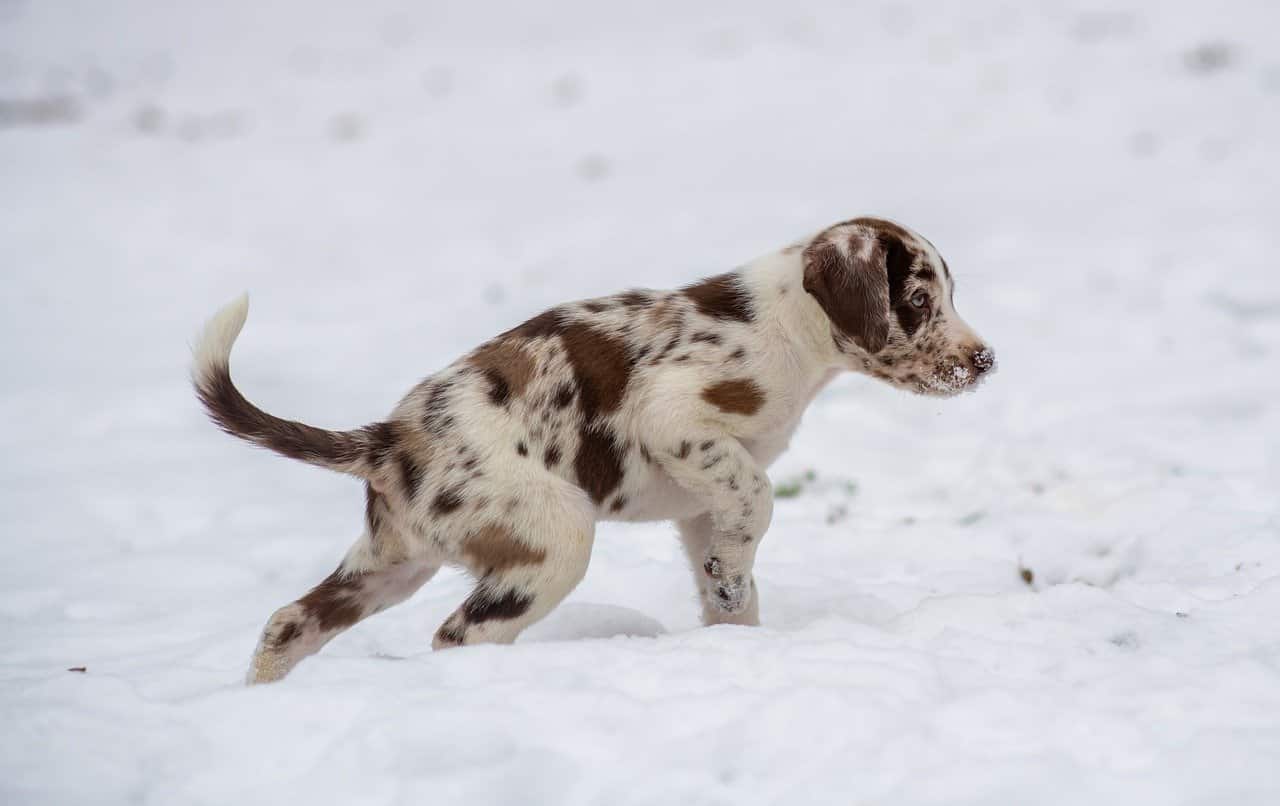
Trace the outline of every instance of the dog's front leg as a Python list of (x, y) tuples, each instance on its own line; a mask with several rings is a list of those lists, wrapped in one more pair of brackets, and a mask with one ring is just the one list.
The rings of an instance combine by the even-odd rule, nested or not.
[(771, 484), (765, 472), (738, 440), (725, 434), (708, 431), (691, 435), (672, 446), (659, 458), (663, 467), (676, 483), (706, 503), (710, 526), (704, 557), (690, 559), (700, 563), (707, 584), (701, 586), (708, 606), (726, 614), (742, 614), (753, 606), (752, 568), (759, 543), (770, 523), (773, 503)]

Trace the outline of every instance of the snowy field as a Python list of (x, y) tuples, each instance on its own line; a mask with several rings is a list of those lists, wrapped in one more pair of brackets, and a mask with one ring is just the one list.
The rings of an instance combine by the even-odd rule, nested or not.
[[(1280, 4), (1257, 2), (651, 3), (180, 2), (0, 0), (0, 530), (0, 803), (339, 804), (1280, 804)], [(842, 377), (815, 402), (790, 451), (770, 471), (782, 496), (757, 564), (764, 627), (703, 629), (682, 554), (668, 524), (602, 527), (588, 577), (562, 606), (513, 645), (431, 653), (429, 636), (469, 589), (461, 573), (444, 572), (408, 603), (357, 626), (277, 685), (247, 689), (240, 683), (263, 621), (330, 571), (360, 529), (364, 496), (358, 482), (254, 450), (220, 434), (202, 417), (186, 381), (188, 344), (206, 315), (244, 289), (255, 305), (236, 352), (236, 380), (266, 410), (341, 429), (379, 419), (411, 384), (478, 342), (557, 302), (638, 286), (669, 287), (721, 271), (832, 222), (868, 212), (899, 219), (933, 239), (958, 277), (957, 308), (996, 347), (1002, 369), (979, 393), (948, 401), (915, 398), (859, 377)]]

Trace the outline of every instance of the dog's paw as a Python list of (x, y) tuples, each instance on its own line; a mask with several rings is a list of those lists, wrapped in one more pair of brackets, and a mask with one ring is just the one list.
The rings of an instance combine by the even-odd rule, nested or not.
[(730, 614), (741, 613), (749, 605), (751, 594), (751, 584), (750, 575), (727, 573), (720, 559), (712, 556), (704, 564), (703, 569), (709, 578), (707, 589), (707, 598), (709, 603), (718, 610)]

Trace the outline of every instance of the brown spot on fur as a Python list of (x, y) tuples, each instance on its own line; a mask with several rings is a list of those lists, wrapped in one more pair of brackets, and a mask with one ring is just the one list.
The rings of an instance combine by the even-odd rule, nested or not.
[(467, 623), (473, 624), (491, 620), (509, 620), (517, 618), (527, 612), (533, 601), (533, 596), (512, 591), (498, 593), (481, 586), (464, 601), (462, 612)]
[(676, 458), (681, 459), (686, 459), (689, 455), (692, 447), (690, 441), (682, 441), (676, 454)]
[(611, 504), (610, 510), (615, 513), (619, 512), (624, 509), (627, 503), (627, 499), (623, 496), (618, 496)]
[(581, 323), (572, 323), (564, 327), (561, 337), (577, 382), (579, 408), (589, 422), (599, 414), (607, 414), (617, 409), (621, 403), (632, 372), (633, 362), (626, 345), (621, 339)]
[(381, 531), (383, 524), (383, 517), (386, 510), (386, 504), (381, 494), (374, 490), (371, 484), (366, 484), (366, 520), (371, 535), (375, 536)]
[(680, 290), (693, 301), (700, 312), (705, 315), (716, 319), (749, 322), (754, 320), (754, 310), (750, 293), (745, 287), (739, 274), (734, 271), (705, 279), (695, 284), (686, 287)]
[(551, 468), (558, 464), (561, 457), (561, 452), (557, 444), (551, 444), (546, 449), (544, 453), (544, 463), (547, 468)]
[(301, 632), (301, 625), (297, 622), (287, 622), (271, 640), (272, 647), (278, 649), (283, 647), (294, 640)]
[(359, 596), (360, 581), (358, 575), (346, 576), (338, 569), (298, 601), (310, 618), (315, 619), (320, 630), (324, 632), (351, 626), (359, 620), (362, 614), (362, 605)]
[(516, 566), (541, 564), (547, 556), (544, 549), (531, 547), (517, 539), (510, 531), (503, 527), (495, 525), (490, 525), (481, 528), (462, 542), (462, 552), (467, 560), (469, 567), (479, 575), (505, 570)]
[(742, 347), (738, 347), (729, 356), (730, 360), (740, 361), (746, 357), (746, 350)]
[(516, 449), (518, 454), (522, 457), (526, 457), (528, 454), (528, 448), (525, 442), (521, 441), (517, 443)]
[(579, 431), (580, 443), (574, 461), (575, 474), (579, 485), (590, 497), (597, 506), (619, 486), (623, 477), (623, 452), (618, 445), (614, 435), (606, 429), (594, 428), (584, 424)]
[(431, 511), (437, 515), (447, 515), (458, 509), (462, 505), (463, 501), (461, 494), (461, 490), (457, 487), (450, 487), (438, 493), (431, 505)]
[(691, 342), (702, 342), (717, 345), (722, 344), (722, 339), (719, 334), (708, 332), (696, 332), (691, 337)]
[(645, 307), (652, 304), (652, 298), (649, 293), (639, 290), (633, 289), (618, 295), (617, 299), (623, 305), (630, 308)]
[(672, 351), (678, 347), (683, 336), (683, 327), (681, 322), (681, 326), (677, 328), (675, 332), (666, 344), (655, 356), (650, 363), (654, 364), (658, 364), (669, 355)]
[(400, 473), (402, 486), (405, 492), (406, 497), (411, 501), (415, 498), (420, 488), (425, 474), (423, 469), (417, 460), (406, 451), (402, 451), (397, 454), (397, 461)]
[(453, 386), (453, 379), (443, 379), (432, 383), (427, 394), (423, 409), (423, 427), (432, 435), (441, 436), (453, 425), (454, 419), (448, 412), (450, 403), (449, 394)]
[(572, 385), (568, 383), (563, 383), (557, 389), (552, 402), (557, 409), (563, 409), (570, 405), (574, 399), (575, 391)]
[(444, 647), (453, 647), (463, 645), (465, 638), (465, 625), (458, 623), (455, 619), (451, 617), (438, 630), (435, 635), (437, 645)]
[(481, 370), (490, 383), (490, 399), (497, 405), (504, 405), (509, 397), (522, 395), (534, 372), (534, 361), (525, 348), (512, 339), (500, 337), (487, 342), (471, 354), (468, 362)]
[(376, 468), (384, 462), (396, 445), (400, 437), (399, 430), (399, 424), (394, 422), (381, 422), (369, 426), (365, 429), (368, 435), (369, 446), (368, 450), (370, 463)]
[(489, 385), (488, 396), (491, 403), (496, 406), (502, 407), (508, 403), (511, 395), (510, 387), (503, 375), (495, 369), (486, 369), (482, 372)]
[(757, 384), (747, 379), (731, 379), (714, 384), (704, 389), (702, 395), (704, 400), (724, 412), (749, 416), (757, 412), (764, 403), (764, 394)]

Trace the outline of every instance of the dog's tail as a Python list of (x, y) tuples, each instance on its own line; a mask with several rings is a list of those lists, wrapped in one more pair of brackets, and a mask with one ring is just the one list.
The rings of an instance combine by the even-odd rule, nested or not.
[(212, 420), (224, 431), (259, 446), (308, 463), (371, 480), (396, 439), (394, 423), (384, 422), (349, 431), (332, 431), (277, 417), (265, 412), (247, 400), (234, 385), (230, 377), (229, 360), (231, 349), (246, 320), (248, 309), (248, 297), (246, 293), (223, 307), (206, 324), (193, 350), (192, 378), (196, 393)]

